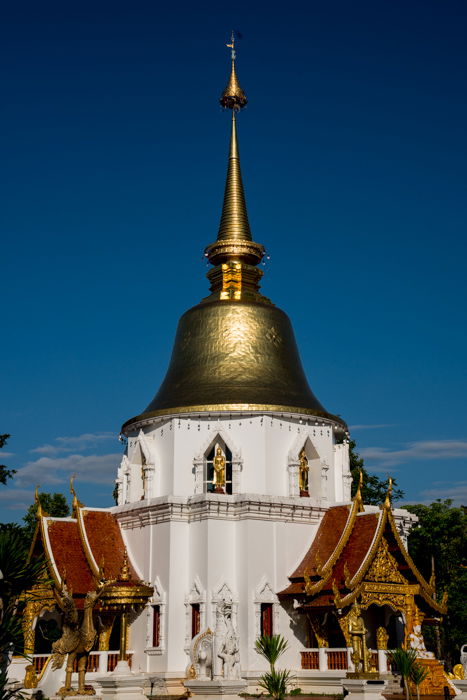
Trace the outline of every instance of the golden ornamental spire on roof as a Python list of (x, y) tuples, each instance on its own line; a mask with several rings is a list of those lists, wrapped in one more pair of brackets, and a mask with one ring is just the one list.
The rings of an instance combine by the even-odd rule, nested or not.
[(227, 173), (223, 204), (217, 240), (206, 248), (205, 254), (211, 264), (216, 267), (207, 274), (212, 284), (210, 301), (214, 296), (222, 300), (239, 300), (250, 297), (257, 301), (268, 302), (258, 291), (262, 272), (255, 267), (262, 261), (265, 252), (263, 246), (253, 241), (248, 216), (242, 179), (237, 135), (236, 114), (247, 104), (247, 99), (239, 84), (235, 68), (235, 36), (232, 31), (231, 43), (226, 45), (232, 49), (232, 67), (230, 79), (220, 98), (220, 104), (225, 108), (232, 110), (231, 136), (230, 142)]

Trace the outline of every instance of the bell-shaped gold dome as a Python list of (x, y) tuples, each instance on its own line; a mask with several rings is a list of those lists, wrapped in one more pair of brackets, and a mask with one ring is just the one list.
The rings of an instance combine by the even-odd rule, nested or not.
[(304, 373), (290, 321), (285, 313), (276, 307), (259, 292), (259, 282), (263, 272), (257, 267), (264, 255), (264, 247), (253, 241), (248, 220), (240, 167), (235, 115), (236, 108), (232, 105), (232, 130), (224, 201), (217, 240), (206, 248), (206, 257), (213, 266), (207, 275), (211, 283), (211, 295), (185, 313), (180, 320), (170, 363), (166, 376), (157, 394), (142, 414), (126, 422), (122, 430), (129, 431), (140, 421), (163, 415), (197, 412), (272, 412), (306, 414), (326, 417), (345, 428), (343, 421), (327, 412), (311, 391)]

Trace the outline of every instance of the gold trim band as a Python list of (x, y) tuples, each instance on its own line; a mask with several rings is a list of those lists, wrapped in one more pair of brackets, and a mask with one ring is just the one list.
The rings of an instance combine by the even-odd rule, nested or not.
[(332, 422), (345, 431), (348, 430), (347, 424), (340, 418), (332, 414), (315, 410), (297, 407), (279, 405), (257, 404), (214, 404), (210, 405), (197, 405), (181, 407), (168, 408), (141, 414), (130, 419), (123, 424), (121, 431), (124, 434), (134, 424), (161, 416), (165, 416), (195, 413), (214, 413), (218, 412), (233, 413), (253, 412), (258, 413), (284, 413), (315, 416), (319, 418), (324, 418)]

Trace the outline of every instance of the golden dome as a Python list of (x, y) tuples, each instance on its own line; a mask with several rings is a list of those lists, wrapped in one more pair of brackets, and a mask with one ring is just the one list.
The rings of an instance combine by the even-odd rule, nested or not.
[(143, 413), (127, 421), (122, 428), (123, 433), (132, 430), (137, 422), (168, 414), (228, 412), (272, 412), (305, 414), (327, 417), (345, 428), (345, 423), (339, 418), (327, 413), (310, 389), (300, 359), (291, 324), (286, 315), (259, 292), (259, 282), (263, 273), (258, 267), (264, 255), (264, 246), (253, 241), (249, 225), (241, 174), (235, 116), (236, 106), (232, 105), (232, 126), (225, 194), (217, 240), (206, 248), (205, 255), (213, 266), (207, 274), (211, 284), (211, 294), (185, 313), (180, 319), (168, 371), (160, 389)]
[(164, 414), (192, 412), (241, 411), (267, 411), (301, 413), (330, 417), (310, 389), (303, 370), (290, 321), (285, 313), (271, 304), (247, 301), (215, 301), (200, 304), (189, 310), (180, 319), (170, 363), (166, 376), (157, 394), (142, 414), (128, 421), (123, 428), (128, 429), (131, 423)]

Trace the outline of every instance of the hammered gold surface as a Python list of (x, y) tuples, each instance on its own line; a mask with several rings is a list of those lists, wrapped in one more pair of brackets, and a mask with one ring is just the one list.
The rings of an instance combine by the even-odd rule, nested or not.
[(178, 412), (184, 407), (223, 406), (227, 411), (231, 405), (242, 407), (266, 406), (270, 409), (292, 407), (298, 412), (328, 415), (309, 387), (302, 366), (290, 321), (284, 312), (269, 304), (224, 301), (199, 305), (186, 312), (180, 320), (170, 363), (165, 379), (155, 397), (141, 416), (130, 420), (127, 424), (160, 411), (169, 413), (176, 408)]

